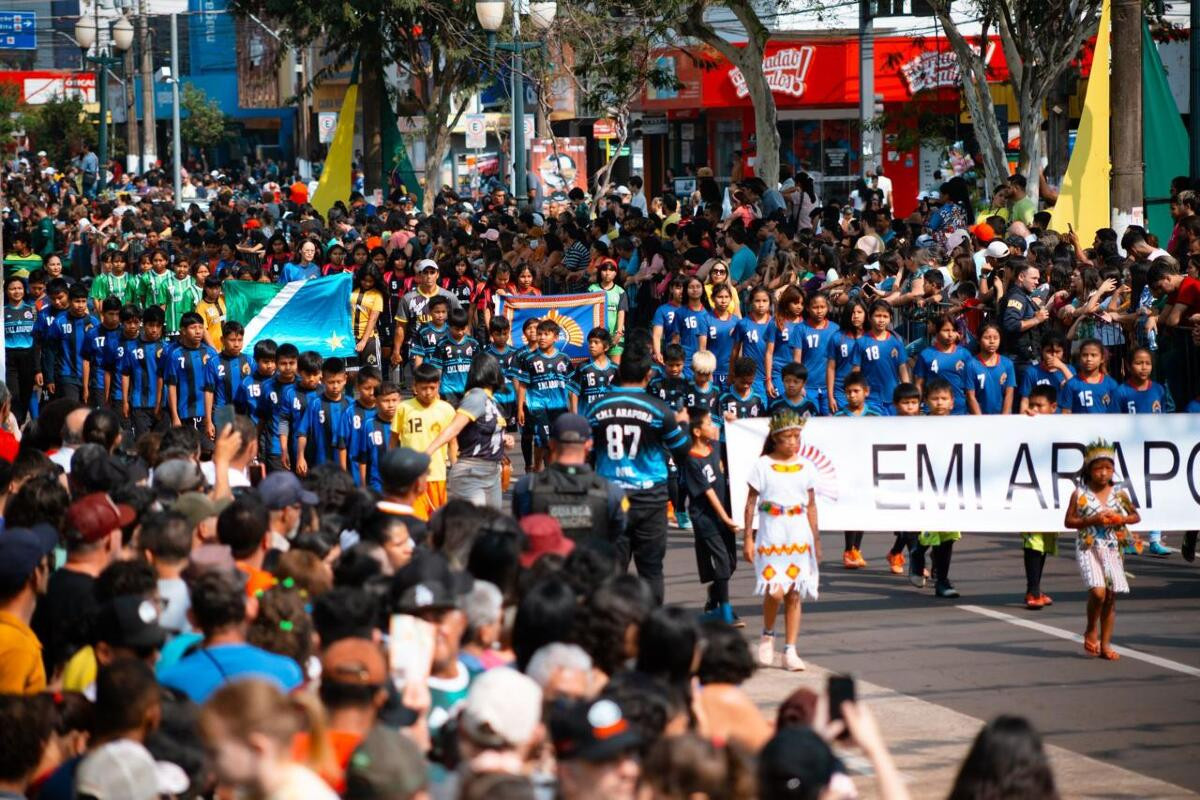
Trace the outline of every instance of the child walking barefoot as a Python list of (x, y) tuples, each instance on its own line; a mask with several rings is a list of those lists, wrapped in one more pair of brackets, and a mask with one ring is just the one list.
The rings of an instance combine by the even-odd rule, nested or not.
[(758, 650), (758, 660), (766, 667), (774, 664), (774, 626), (781, 603), (785, 611), (785, 636), (784, 667), (795, 672), (806, 667), (794, 648), (801, 621), (801, 602), (804, 597), (816, 600), (818, 596), (818, 568), (821, 552), (815, 490), (815, 471), (808, 462), (798, 457), (803, 419), (791, 412), (783, 412), (772, 417), (763, 456), (755, 463), (748, 480), (748, 493), (744, 519), (745, 526), (744, 557), (755, 569), (757, 594), (763, 595), (764, 627)]
[(1098, 655), (1107, 660), (1117, 660), (1118, 656), (1111, 648), (1117, 593), (1129, 593), (1120, 550), (1125, 538), (1129, 536), (1126, 526), (1140, 522), (1140, 517), (1125, 490), (1113, 486), (1115, 452), (1113, 446), (1101, 439), (1088, 445), (1085, 454), (1081, 485), (1073, 494), (1066, 513), (1065, 527), (1079, 531), (1076, 550), (1081, 574), (1089, 590), (1084, 648), (1089, 655)]

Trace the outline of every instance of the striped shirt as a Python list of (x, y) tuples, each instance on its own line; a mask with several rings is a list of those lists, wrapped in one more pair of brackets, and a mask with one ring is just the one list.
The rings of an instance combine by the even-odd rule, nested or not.
[(217, 352), (208, 344), (202, 344), (194, 348), (180, 345), (172, 350), (163, 369), (163, 378), (166, 385), (175, 387), (177, 394), (175, 408), (178, 417), (182, 420), (205, 417), (205, 393), (211, 390), (210, 375), (207, 368), (210, 361), (217, 359)]

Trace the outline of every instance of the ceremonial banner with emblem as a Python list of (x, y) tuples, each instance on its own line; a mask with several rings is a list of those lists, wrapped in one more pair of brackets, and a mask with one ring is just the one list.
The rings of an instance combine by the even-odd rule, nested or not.
[(601, 292), (579, 294), (531, 296), (500, 296), (500, 313), (510, 321), (512, 326), (512, 344), (519, 347), (523, 344), (521, 333), (524, 322), (529, 318), (551, 319), (558, 323), (561, 329), (558, 345), (559, 350), (572, 359), (588, 359), (586, 335), (594, 328), (605, 326), (605, 294)]
[(350, 296), (352, 277), (348, 272), (335, 275), (280, 285), (234, 280), (226, 281), (223, 286), (227, 305), (227, 319), (241, 322), (245, 327), (245, 353), (250, 354), (256, 341), (270, 338), (279, 344), (292, 343), (301, 351), (313, 350), (325, 357), (355, 355), (355, 341), (351, 331)]

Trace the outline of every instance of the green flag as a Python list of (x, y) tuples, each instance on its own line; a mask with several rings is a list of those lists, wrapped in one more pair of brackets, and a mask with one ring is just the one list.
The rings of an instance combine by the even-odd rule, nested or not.
[(1189, 161), (1189, 143), (1188, 134), (1167, 82), (1166, 74), (1148, 26), (1143, 19), (1142, 34), (1143, 46), (1143, 151), (1145, 155), (1144, 188), (1147, 228), (1158, 237), (1161, 247), (1166, 247), (1174, 225), (1169, 208), (1170, 180), (1178, 174), (1186, 174)]
[(283, 287), (274, 283), (266, 283), (238, 280), (228, 280), (223, 283), (223, 290), (226, 301), (226, 318), (230, 321), (236, 321), (245, 326), (276, 296)]

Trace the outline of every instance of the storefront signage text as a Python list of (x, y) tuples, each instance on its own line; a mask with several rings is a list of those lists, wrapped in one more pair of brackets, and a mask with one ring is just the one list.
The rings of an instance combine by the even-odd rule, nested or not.
[[(765, 57), (763, 61), (763, 71), (771, 92), (799, 98), (804, 95), (806, 77), (813, 60), (815, 48), (811, 46), (783, 49)], [(735, 88), (737, 97), (743, 98), (750, 94), (745, 79), (740, 70), (736, 67), (729, 70), (729, 78)]]

